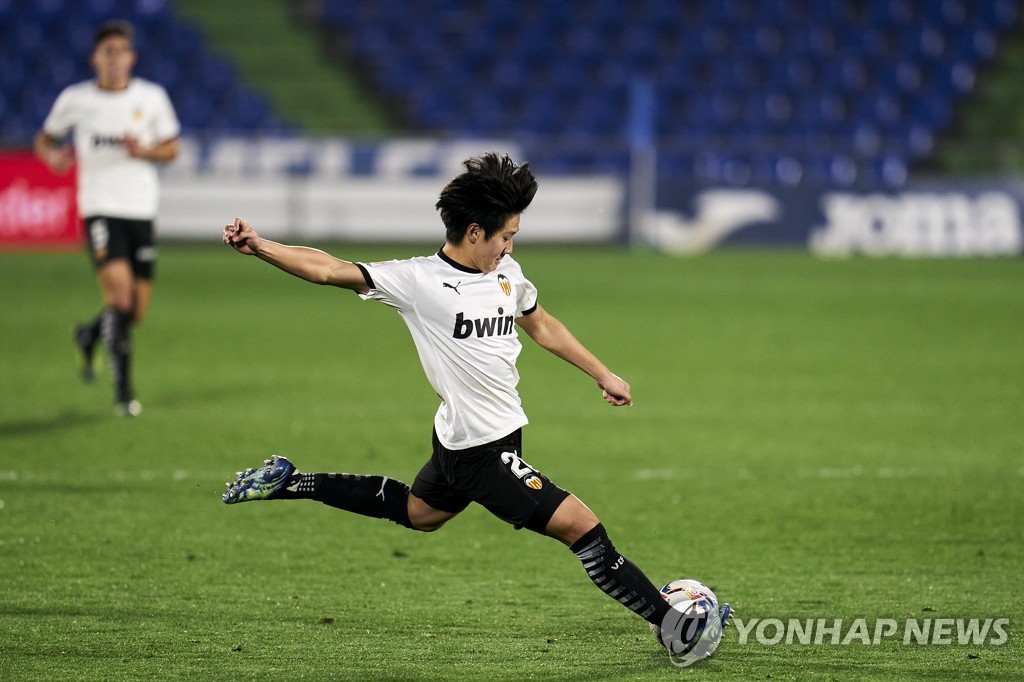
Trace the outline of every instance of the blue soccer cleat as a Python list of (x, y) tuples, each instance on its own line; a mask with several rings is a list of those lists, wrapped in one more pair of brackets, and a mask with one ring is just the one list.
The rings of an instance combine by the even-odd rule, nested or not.
[(251, 468), (243, 472), (239, 472), (235, 481), (226, 483), (228, 487), (222, 497), (224, 504), (231, 504), (248, 501), (273, 499), (288, 482), (295, 469), (294, 465), (285, 457), (274, 455), (263, 466), (256, 468)]
[(727, 602), (719, 608), (719, 617), (722, 628), (728, 627), (729, 619), (735, 614), (735, 610)]

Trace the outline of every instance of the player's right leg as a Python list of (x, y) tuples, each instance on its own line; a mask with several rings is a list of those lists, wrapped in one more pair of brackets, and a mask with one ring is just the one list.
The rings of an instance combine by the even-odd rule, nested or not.
[[(130, 284), (126, 285), (122, 280), (123, 272), (119, 266), (115, 266), (115, 270), (101, 277), (98, 266), (97, 274), (104, 297), (105, 306), (95, 318), (89, 322), (77, 324), (74, 331), (74, 340), (81, 357), (81, 374), (84, 381), (90, 384), (95, 378), (94, 362), (96, 345), (102, 338), (104, 313), (107, 309), (126, 310), (130, 311), (130, 324), (137, 324), (142, 321), (152, 297), (152, 281), (134, 276)], [(102, 266), (105, 270), (107, 265), (116, 261), (109, 261)], [(131, 292), (126, 298), (125, 294), (126, 290)]]
[[(77, 324), (74, 333), (74, 341), (80, 353), (81, 365), (81, 374), (84, 381), (90, 383), (95, 379), (94, 361), (96, 344), (100, 341), (104, 308), (94, 319), (85, 323)], [(98, 277), (99, 269), (111, 258), (110, 245), (110, 233), (107, 220), (101, 216), (92, 216), (83, 219), (83, 226), (87, 239), (87, 250)]]
[[(85, 221), (90, 256), (95, 267), (105, 306), (100, 318), (100, 334), (108, 353), (115, 386), (115, 409), (121, 416), (136, 416), (142, 408), (134, 398), (131, 380), (131, 343), (130, 330), (133, 313), (135, 290), (135, 279), (131, 260), (133, 252), (129, 221), (103, 216), (89, 216)], [(83, 361), (88, 360), (87, 339), (84, 332), (79, 346), (83, 354)]]
[(223, 501), (227, 504), (259, 500), (282, 499), (312, 499), (343, 510), (374, 518), (384, 518), (406, 527), (427, 532), (437, 530), (462, 510), (446, 511), (435, 508), (416, 495), (412, 494), (409, 487), (400, 481), (384, 476), (323, 473), (306, 474), (299, 472), (287, 458), (275, 455), (261, 466), (238, 473), (235, 482), (228, 482)]
[(431, 532), (439, 529), (448, 521), (456, 516), (459, 512), (444, 511), (433, 507), (410, 492), (407, 507), (412, 528), (426, 532)]
[(81, 323), (76, 325), (73, 338), (80, 355), (80, 371), (82, 379), (87, 383), (92, 383), (95, 378), (95, 348), (101, 337), (102, 311), (97, 317), (86, 323)]

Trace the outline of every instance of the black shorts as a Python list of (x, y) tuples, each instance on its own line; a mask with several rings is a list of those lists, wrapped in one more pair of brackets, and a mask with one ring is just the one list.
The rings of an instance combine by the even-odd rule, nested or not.
[(414, 495), (435, 509), (455, 513), (461, 512), (471, 502), (476, 502), (496, 516), (520, 529), (524, 527), (542, 534), (555, 511), (569, 493), (552, 483), (548, 478), (521, 459), (521, 428), (506, 437), (484, 445), (462, 450), (447, 450), (433, 433), (433, 455), (417, 475), (411, 489)]
[(154, 221), (97, 216), (91, 216), (84, 219), (90, 255), (95, 267), (98, 268), (110, 261), (117, 259), (127, 259), (136, 278), (148, 280), (153, 279), (156, 251), (154, 237)]

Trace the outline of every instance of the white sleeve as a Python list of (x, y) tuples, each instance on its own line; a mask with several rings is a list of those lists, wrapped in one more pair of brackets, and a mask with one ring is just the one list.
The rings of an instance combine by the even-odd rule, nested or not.
[(64, 138), (77, 123), (74, 102), (74, 97), (70, 87), (64, 89), (58, 96), (43, 124), (42, 130), (48, 136), (58, 140)]
[(365, 300), (376, 300), (400, 310), (408, 310), (412, 308), (415, 302), (417, 290), (417, 281), (415, 263), (411, 260), (393, 260), (384, 262), (364, 263), (359, 263), (369, 280), (370, 290), (365, 294), (359, 294)]
[(155, 140), (160, 143), (177, 138), (181, 132), (181, 127), (173, 106), (165, 89), (157, 85), (156, 111), (153, 123), (153, 129)]
[(526, 278), (520, 270), (520, 275), (516, 289), (516, 317), (530, 314), (535, 310), (537, 305), (538, 293), (535, 285)]

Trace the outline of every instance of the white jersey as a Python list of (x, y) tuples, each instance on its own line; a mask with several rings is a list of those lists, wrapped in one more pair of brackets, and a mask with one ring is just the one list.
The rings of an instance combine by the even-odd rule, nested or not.
[(361, 296), (365, 300), (377, 300), (397, 309), (409, 328), (427, 378), (442, 401), (433, 423), (439, 440), (447, 449), (458, 450), (485, 444), (508, 434), (528, 423), (516, 388), (519, 380), (516, 362), (521, 350), (514, 319), (536, 310), (537, 290), (524, 276), (520, 267), (510, 256), (504, 256), (495, 272), (485, 273), (464, 267), (440, 253), (434, 255), (377, 263), (359, 263), (371, 291)]
[(124, 148), (124, 137), (129, 134), (135, 136), (143, 145), (150, 146), (176, 138), (180, 133), (180, 125), (166, 91), (160, 85), (134, 77), (126, 89), (117, 91), (101, 90), (94, 80), (81, 82), (67, 87), (60, 93), (44, 123), (43, 132), (58, 140), (72, 130), (78, 166), (78, 198), (79, 212), (83, 217), (99, 215), (133, 219), (153, 219), (157, 215), (159, 191), (156, 165), (152, 162), (130, 157)]

